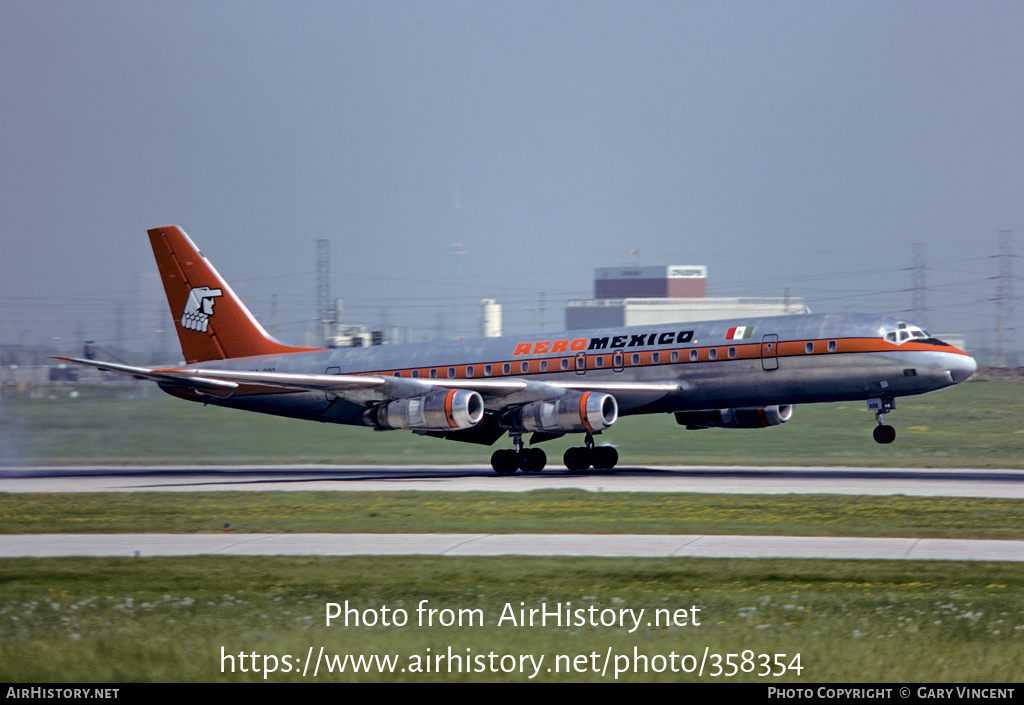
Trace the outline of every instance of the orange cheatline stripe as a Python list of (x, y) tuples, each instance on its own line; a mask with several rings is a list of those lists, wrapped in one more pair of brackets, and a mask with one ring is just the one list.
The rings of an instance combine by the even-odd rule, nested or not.
[[(875, 338), (829, 338), (809, 340), (781, 341), (776, 346), (779, 358), (801, 358), (823, 355), (911, 351), (946, 352), (967, 356), (966, 352), (954, 347), (940, 348), (930, 344), (907, 341), (899, 345)], [(760, 341), (738, 345), (713, 345), (701, 347), (673, 348), (658, 351), (664, 358), (656, 364), (651, 358), (651, 352), (641, 353), (641, 362), (637, 365), (630, 364), (622, 366), (632, 368), (659, 365), (689, 365), (695, 363), (689, 359), (689, 351), (696, 350), (700, 353), (697, 362), (723, 362), (762, 359)], [(439, 365), (435, 367), (382, 371), (350, 372), (346, 374), (391, 375), (398, 371), (405, 377), (424, 380), (435, 380), (440, 383), (442, 379), (429, 377), (429, 370), (438, 370), (449, 365)], [(517, 376), (524, 373), (511, 370), (506, 374), (502, 367), (515, 361), (484, 363), (480, 362), (468, 363), (476, 366), (490, 364), (495, 368), (491, 377)], [(723, 358), (713, 361), (708, 360), (708, 351), (712, 349), (737, 347), (736, 358)], [(609, 370), (615, 367), (596, 367), (592, 360), (598, 356), (614, 355), (614, 353), (603, 352), (588, 355), (581, 353), (585, 359), (585, 370)], [(235, 393), (236, 397), (256, 393), (271, 393), (268, 391), (253, 392), (243, 384)], [(466, 378), (465, 369), (469, 364), (456, 366), (458, 379)], [(576, 370), (575, 366), (563, 371), (558, 364), (547, 373), (563, 373)], [(835, 340), (837, 350), (828, 352), (827, 343)], [(805, 347), (807, 343), (814, 343), (813, 353), (806, 353)], [(672, 352), (680, 352), (678, 361), (671, 362)], [(410, 375), (414, 369), (420, 371), (420, 376), (415, 378)], [(538, 360), (559, 360), (562, 356), (554, 356)], [(173, 372), (174, 368), (159, 371)], [(541, 374), (536, 371), (526, 374)]]

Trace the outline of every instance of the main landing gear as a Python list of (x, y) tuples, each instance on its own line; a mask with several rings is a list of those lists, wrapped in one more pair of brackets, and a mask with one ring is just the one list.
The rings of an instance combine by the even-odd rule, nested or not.
[(583, 471), (592, 466), (596, 469), (611, 469), (617, 464), (618, 458), (617, 450), (611, 446), (595, 446), (592, 434), (588, 432), (585, 437), (586, 447), (569, 448), (563, 455), (563, 462), (570, 471), (576, 472)]
[(895, 410), (895, 399), (887, 398), (868, 399), (868, 409), (876, 412), (875, 415), (878, 424), (873, 431), (873, 437), (876, 442), (880, 444), (885, 444), (892, 443), (896, 436), (896, 432), (894, 428), (884, 423), (884, 414)]
[(538, 448), (524, 448), (521, 434), (510, 431), (515, 449), (503, 449), (495, 451), (491, 457), (492, 468), (499, 474), (512, 474), (520, 469), (526, 472), (540, 472), (545, 467), (547, 458), (545, 452)]
[[(524, 448), (521, 433), (510, 432), (515, 449), (501, 449), (494, 452), (491, 457), (492, 468), (499, 474), (512, 474), (519, 470), (526, 472), (540, 472), (545, 467), (547, 458), (545, 452), (538, 448)], [(586, 447), (569, 448), (563, 456), (564, 463), (569, 470), (575, 472), (586, 470), (592, 466), (596, 469), (612, 469), (618, 462), (618, 453), (613, 446), (595, 446), (592, 434), (587, 432), (585, 439)]]

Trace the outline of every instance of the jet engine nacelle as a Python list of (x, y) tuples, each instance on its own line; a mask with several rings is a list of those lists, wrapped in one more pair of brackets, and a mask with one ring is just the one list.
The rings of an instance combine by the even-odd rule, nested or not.
[(792, 405), (752, 408), (734, 408), (698, 411), (684, 411), (675, 413), (677, 423), (685, 426), (689, 429), (720, 428), (761, 428), (783, 424), (791, 418), (793, 411)]
[(558, 400), (534, 402), (509, 411), (501, 415), (499, 422), (503, 428), (520, 432), (598, 432), (610, 426), (617, 420), (618, 409), (616, 399), (610, 394), (595, 392), (570, 392)]
[(435, 431), (449, 431), (470, 428), (480, 422), (484, 414), (484, 403), (480, 394), (475, 391), (462, 389), (450, 389), (402, 399), (383, 404), (370, 411), (367, 416), (370, 424), (381, 429), (391, 429)]

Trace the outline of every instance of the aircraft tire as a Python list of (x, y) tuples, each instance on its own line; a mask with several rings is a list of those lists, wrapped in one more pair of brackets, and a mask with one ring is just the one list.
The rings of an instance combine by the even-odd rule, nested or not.
[(618, 460), (618, 454), (616, 449), (611, 446), (601, 446), (593, 449), (592, 453), (593, 457), (593, 466), (597, 469), (609, 469), (614, 468)]
[(519, 468), (525, 472), (538, 472), (542, 471), (546, 464), (547, 459), (544, 451), (538, 448), (529, 448), (521, 451), (517, 457), (517, 463)]
[(885, 425), (880, 425), (875, 427), (873, 433), (873, 437), (876, 442), (880, 444), (885, 444), (892, 443), (896, 435), (895, 429), (891, 426)]
[(491, 465), (493, 470), (499, 474), (514, 474), (519, 467), (516, 452), (510, 449), (502, 449), (494, 452), (491, 457)]
[(587, 447), (574, 447), (566, 450), (563, 456), (563, 461), (565, 465), (570, 471), (577, 472), (586, 470), (592, 465), (592, 453)]

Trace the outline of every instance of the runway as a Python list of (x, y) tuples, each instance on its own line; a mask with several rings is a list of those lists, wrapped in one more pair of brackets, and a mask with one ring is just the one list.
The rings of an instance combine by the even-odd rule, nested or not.
[(563, 469), (501, 477), (485, 466), (166, 466), (0, 467), (0, 492), (98, 492), (321, 491), (523, 491), (572, 488), (598, 492), (681, 492), (759, 494), (845, 494), (1024, 498), (1024, 470), (724, 466), (680, 466), (620, 467), (613, 470), (571, 473)]
[[(1024, 498), (1024, 470), (969, 470), (760, 467), (648, 467), (577, 473), (562, 471), (497, 476), (489, 467), (473, 466), (390, 467), (386, 466), (166, 467), (0, 468), (0, 493), (280, 491), (526, 491), (544, 489), (573, 488), (596, 492), (687, 492), (763, 494), (854, 494)], [(350, 556), (354, 555), (663, 557), (1013, 561), (1024, 562), (1024, 541), (782, 536), (512, 534), (197, 534), (49, 535), (0, 535), (0, 557), (114, 556), (275, 555)]]

